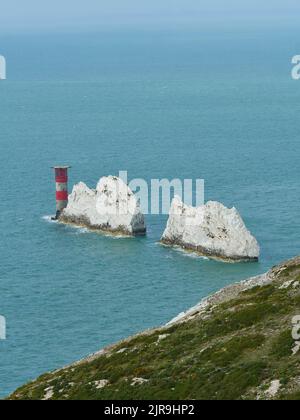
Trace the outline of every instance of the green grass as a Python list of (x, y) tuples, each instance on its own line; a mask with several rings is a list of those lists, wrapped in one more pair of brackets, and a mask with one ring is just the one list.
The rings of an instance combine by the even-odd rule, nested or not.
[[(273, 284), (262, 287), (256, 287), (240, 294), (234, 299), (207, 310), (206, 314), (183, 323), (159, 330), (154, 330), (127, 340), (114, 346), (103, 355), (90, 362), (87, 361), (52, 374), (47, 374), (17, 390), (10, 399), (43, 399), (47, 388), (51, 387), (54, 399), (96, 400), (101, 399), (113, 400), (140, 399), (202, 399), (217, 400), (268, 399), (267, 390), (273, 380), (280, 380), (281, 388), (275, 399), (285, 399), (296, 400), (300, 399), (300, 355), (292, 355), (293, 342), (291, 321), (293, 316), (300, 313), (300, 287), (281, 289), (282, 284), (288, 280), (298, 279), (300, 275), (300, 259), (288, 263), (284, 271), (277, 272), (274, 268), (275, 275)], [(101, 389), (97, 389), (95, 382), (106, 379), (110, 384)], [(142, 378), (148, 381), (143, 384), (132, 386), (133, 378)], [(169, 334), (165, 339), (158, 341), (160, 334)]]

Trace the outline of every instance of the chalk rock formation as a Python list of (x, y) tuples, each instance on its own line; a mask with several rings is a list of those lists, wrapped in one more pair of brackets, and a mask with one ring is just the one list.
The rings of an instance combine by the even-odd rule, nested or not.
[(185, 249), (195, 251), (204, 256), (235, 262), (242, 261), (257, 261), (260, 253), (260, 249), (257, 241), (247, 229), (241, 217), (235, 208), (229, 209), (220, 203), (216, 202), (210, 202), (197, 208), (188, 206), (183, 203), (179, 197), (175, 197), (172, 203), (169, 220), (161, 241), (167, 245), (179, 246)]
[(91, 189), (85, 184), (81, 182), (74, 186), (73, 190), (69, 198), (68, 206), (62, 213), (59, 219), (61, 222), (84, 226), (91, 229), (112, 233), (134, 236), (137, 235), (144, 235), (146, 231), (144, 215), (141, 212), (139, 203), (133, 193), (129, 188), (120, 178), (111, 176), (101, 178), (97, 186), (96, 190)]

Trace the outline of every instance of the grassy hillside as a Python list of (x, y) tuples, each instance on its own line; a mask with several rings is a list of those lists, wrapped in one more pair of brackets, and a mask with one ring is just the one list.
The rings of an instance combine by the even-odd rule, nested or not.
[(300, 399), (300, 353), (292, 336), (292, 318), (300, 313), (300, 257), (274, 268), (266, 275), (249, 282), (227, 288), (187, 314), (177, 322), (166, 327), (146, 332), (117, 344), (74, 365), (53, 373), (45, 374), (35, 381), (17, 390), (9, 399), (236, 399)]

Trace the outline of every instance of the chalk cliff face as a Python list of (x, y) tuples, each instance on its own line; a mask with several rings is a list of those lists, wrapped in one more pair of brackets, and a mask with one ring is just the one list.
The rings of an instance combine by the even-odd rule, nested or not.
[(188, 206), (181, 201), (179, 197), (175, 197), (172, 203), (169, 220), (161, 241), (167, 245), (181, 246), (186, 249), (196, 251), (202, 255), (215, 258), (231, 261), (257, 261), (260, 253), (260, 249), (257, 241), (247, 229), (241, 217), (235, 208), (229, 209), (220, 203), (216, 202), (210, 202), (197, 208)]
[(65, 223), (69, 223), (87, 227), (96, 230), (119, 234), (134, 236), (135, 235), (145, 235), (146, 229), (144, 216), (141, 212), (139, 203), (133, 193), (125, 183), (117, 177), (110, 176), (101, 178), (97, 186), (96, 190), (91, 189), (85, 184), (81, 182), (74, 186), (73, 190), (69, 198), (69, 202), (67, 207), (62, 213), (59, 220)]

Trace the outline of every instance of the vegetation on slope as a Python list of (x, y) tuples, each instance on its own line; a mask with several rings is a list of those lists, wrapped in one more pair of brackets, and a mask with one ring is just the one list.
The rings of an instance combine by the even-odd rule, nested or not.
[(273, 269), (268, 275), (272, 281), (238, 293), (233, 298), (221, 299), (219, 303), (207, 305), (205, 309), (186, 318), (182, 321), (160, 329), (152, 330), (124, 341), (74, 365), (53, 373), (46, 374), (35, 381), (17, 390), (9, 399), (106, 399), (110, 400), (127, 399), (218, 399), (225, 400), (254, 399), (300, 399), (300, 352), (292, 336), (292, 318), (300, 314), (300, 257)]

